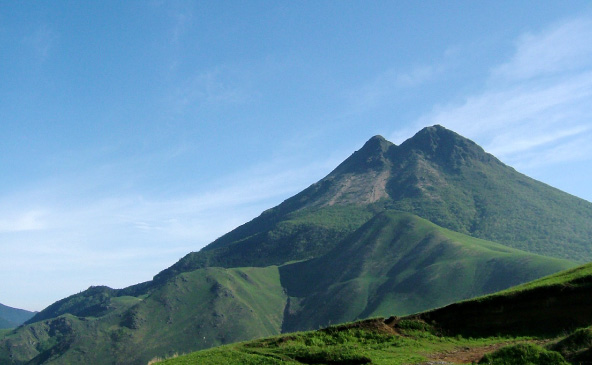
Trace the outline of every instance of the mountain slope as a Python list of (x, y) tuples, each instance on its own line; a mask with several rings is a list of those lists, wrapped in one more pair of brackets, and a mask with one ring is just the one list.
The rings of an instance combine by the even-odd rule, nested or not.
[[(313, 332), (308, 332), (232, 345), (198, 352), (166, 361), (167, 365), (190, 363), (210, 364), (229, 363), (255, 364), (304, 363), (406, 363), (424, 363), (428, 360), (446, 360), (456, 362), (461, 359), (476, 362), (485, 354), (512, 343), (539, 342), (543, 335), (551, 341), (547, 348), (559, 352), (574, 364), (586, 363), (591, 360), (592, 346), (591, 328), (582, 329), (569, 334), (573, 329), (592, 325), (592, 315), (589, 309), (592, 304), (592, 263), (488, 296), (454, 304), (443, 308), (402, 318), (375, 319), (337, 326)], [(548, 351), (534, 345), (534, 351)], [(535, 336), (535, 341), (523, 336)], [(460, 335), (473, 336), (466, 340)]]
[(28, 311), (14, 308), (0, 304), (0, 329), (4, 329), (13, 328), (18, 326), (26, 321), (35, 315), (35, 312)]
[(558, 335), (566, 331), (592, 325), (592, 264), (588, 264), (499, 292), (495, 294), (467, 301), (419, 314), (416, 318), (438, 326), (449, 334), (471, 336), (493, 335), (499, 333), (518, 335)]
[[(441, 126), (423, 128), (414, 136), (398, 146), (379, 136), (374, 137), (342, 163), (326, 177), (283, 203), (215, 241), (200, 251), (191, 253), (154, 278), (161, 279), (183, 272), (206, 266), (257, 266), (278, 265), (291, 260), (300, 260), (316, 257), (329, 251), (348, 233), (361, 226), (371, 216), (363, 212), (375, 212), (386, 208), (409, 212), (452, 230), (538, 254), (584, 262), (592, 260), (592, 204), (523, 175), (498, 160), (473, 142)], [(274, 241), (268, 237), (278, 230), (278, 226), (293, 217), (340, 207), (343, 211), (342, 219), (355, 210), (359, 219), (345, 227), (331, 227), (316, 226), (313, 219), (309, 229), (318, 231), (314, 238), (300, 232)], [(312, 241), (318, 244), (314, 249), (309, 249)], [(298, 240), (304, 244), (292, 246)]]
[[(506, 352), (507, 356), (495, 364), (568, 364), (564, 357), (574, 364), (588, 364), (592, 359), (592, 314), (589, 309), (592, 304), (592, 263), (485, 297), (478, 298), (420, 314), (401, 318), (379, 318), (341, 325), (315, 331), (253, 341), (197, 352), (162, 362), (162, 365), (239, 363), (244, 364), (279, 364), (283, 363), (302, 364), (318, 363), (383, 364), (470, 363), (477, 363), (483, 356), (505, 346), (519, 344), (496, 353)], [(547, 342), (546, 349), (530, 344)], [(525, 357), (524, 347), (529, 350), (530, 362)], [(512, 353), (520, 358), (511, 357)]]
[[(427, 127), (398, 147), (377, 135), (323, 179), (298, 194), (218, 239), (200, 251), (189, 254), (148, 282), (117, 290), (104, 287), (95, 287), (57, 302), (36, 315), (23, 326), (0, 339), (0, 360), (12, 358), (22, 362), (59, 363), (91, 361), (143, 363), (152, 356), (165, 355), (171, 351), (186, 351), (290, 330), (316, 328), (321, 325), (377, 315), (411, 313), (494, 291), (569, 267), (572, 263), (511, 249), (516, 246), (553, 256), (584, 260), (591, 257), (592, 205), (520, 174), (485, 152), (474, 143), (442, 127)], [(494, 239), (502, 245), (474, 237)]]
[[(62, 364), (75, 363), (119, 363), (142, 364), (156, 356), (164, 356), (244, 340), (378, 315), (404, 314), (489, 292), (572, 266), (571, 262), (527, 253), (444, 229), (409, 213), (388, 211), (378, 213), (364, 225), (339, 243), (333, 250), (317, 259), (263, 268), (205, 268), (177, 275), (153, 287), (149, 294), (134, 296), (124, 295), (125, 291), (93, 286), (84, 292), (58, 302), (39, 314), (37, 319), (0, 339), (0, 362), (10, 358), (18, 362)], [(58, 314), (52, 318), (42, 319), (49, 313)]]
[(393, 208), (411, 212), (449, 229), (497, 242), (527, 251), (584, 262), (592, 260), (592, 204), (584, 200), (574, 197), (519, 173), (502, 163), (473, 142), (440, 126), (432, 126), (424, 129), (398, 147), (391, 148), (389, 159), (393, 165), (387, 188)]
[(329, 253), (317, 259), (286, 265), (280, 268), (282, 283), (290, 297), (283, 329), (289, 331), (301, 330), (375, 316), (402, 315), (441, 306), (455, 301), (489, 293), (571, 267), (574, 263), (527, 253), (444, 229), (414, 215), (393, 211), (386, 211), (378, 214)]
[(286, 298), (280, 283), (277, 267), (231, 269), (209, 268), (179, 275), (153, 291), (149, 295), (140, 297), (120, 296), (111, 296), (107, 288), (92, 288), (94, 301), (98, 302), (98, 297), (102, 298), (101, 306), (111, 310), (84, 315), (80, 311), (77, 315), (67, 314), (26, 325), (0, 339), (0, 363), (42, 363), (63, 364), (82, 363), (105, 364), (146, 364), (152, 357), (186, 352), (199, 348), (205, 348), (227, 343), (276, 334), (280, 332)]

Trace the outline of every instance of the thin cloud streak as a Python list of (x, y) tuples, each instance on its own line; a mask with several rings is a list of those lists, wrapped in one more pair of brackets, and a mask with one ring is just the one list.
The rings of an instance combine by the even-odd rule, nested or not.
[[(524, 34), (517, 43), (517, 48), (511, 59), (501, 65), (492, 68), (488, 85), (478, 94), (467, 96), (462, 103), (437, 106), (430, 112), (419, 118), (411, 128), (395, 131), (391, 137), (400, 141), (404, 135), (427, 125), (440, 124), (470, 138), (483, 145), (485, 149), (515, 166), (536, 166), (544, 163), (551, 164), (586, 158), (581, 152), (569, 150), (583, 148), (580, 142), (592, 128), (592, 124), (589, 117), (592, 113), (592, 71), (591, 64), (592, 46), (588, 41), (592, 32), (592, 22), (587, 17), (568, 21), (537, 34)], [(571, 44), (580, 45), (576, 50)]]
[(31, 210), (23, 213), (18, 213), (10, 217), (0, 217), (0, 233), (15, 232), (32, 231), (41, 230), (47, 227), (44, 220), (46, 213), (41, 210)]
[[(217, 187), (169, 198), (161, 198), (122, 194), (79, 201), (70, 199), (63, 194), (73, 194), (71, 182), (52, 181), (53, 186), (41, 186), (38, 191), (24, 191), (14, 195), (0, 197), (3, 214), (0, 218), (0, 248), (4, 254), (0, 257), (0, 275), (7, 280), (0, 285), (0, 292), (6, 293), (23, 289), (13, 285), (13, 273), (28, 277), (30, 293), (38, 293), (41, 288), (31, 288), (42, 281), (37, 278), (39, 273), (48, 278), (66, 275), (73, 278), (63, 289), (48, 292), (46, 297), (56, 300), (92, 285), (107, 285), (113, 287), (123, 287), (147, 280), (191, 251), (197, 251), (210, 242), (304, 188), (317, 178), (329, 172), (336, 161), (330, 160), (285, 170), (286, 162), (278, 160), (227, 177), (214, 183)], [(38, 303), (25, 295), (21, 297), (22, 303), (12, 303), (18, 307), (40, 309), (51, 303)], [(75, 185), (85, 186), (82, 180), (77, 180)], [(21, 207), (19, 212), (13, 207)], [(96, 177), (91, 173), (88, 178)], [(16, 217), (11, 220), (5, 217)]]
[(525, 33), (516, 43), (517, 50), (513, 58), (508, 62), (501, 65), (493, 70), (493, 77), (500, 77), (515, 80), (521, 80), (549, 74), (566, 72), (583, 67), (589, 67), (592, 56), (592, 19), (586, 18), (580, 18), (563, 22), (551, 27), (539, 34)]

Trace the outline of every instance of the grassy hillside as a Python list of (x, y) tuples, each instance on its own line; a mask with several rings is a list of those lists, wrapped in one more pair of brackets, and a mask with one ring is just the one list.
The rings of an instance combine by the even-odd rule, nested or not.
[(215, 241), (201, 251), (188, 254), (174, 265), (155, 276), (155, 280), (159, 281), (173, 276), (179, 273), (206, 267), (241, 267), (252, 266), (261, 267), (273, 265), (280, 265), (289, 261), (309, 259), (320, 256), (331, 250), (337, 243), (372, 217), (374, 207), (350, 205), (326, 207), (322, 209), (312, 208), (286, 213), (283, 206), (268, 210), (258, 217)]
[(471, 339), (440, 337), (422, 329), (408, 328), (394, 329), (384, 324), (381, 319), (342, 326), (337, 326), (317, 331), (300, 333), (211, 349), (190, 354), (158, 363), (163, 365), (218, 364), (374, 364), (411, 364), (424, 363), (429, 360), (436, 360), (435, 354), (454, 351), (459, 348), (494, 346), (508, 342), (507, 338)]
[(285, 331), (301, 330), (375, 316), (403, 315), (441, 306), (460, 300), (493, 292), (574, 266), (571, 262), (527, 253), (444, 229), (414, 215), (393, 211), (381, 212), (341, 243), (333, 250), (321, 258), (282, 266), (280, 270), (283, 285), (290, 296), (284, 326)]
[(393, 146), (389, 149), (388, 158), (392, 165), (387, 188), (392, 208), (413, 213), (441, 226), (466, 234), (500, 243), (526, 251), (583, 262), (592, 261), (592, 204), (528, 177), (505, 165), (473, 142), (440, 126), (433, 126), (422, 130), (399, 146)]
[[(158, 364), (173, 365), (202, 364), (284, 364), (342, 363), (353, 364), (425, 364), (429, 363), (532, 364), (564, 365), (589, 363), (592, 359), (592, 315), (590, 311), (592, 298), (592, 263), (581, 267), (491, 295), (455, 304), (432, 311), (401, 318), (379, 318), (335, 326), (316, 331), (298, 333), (226, 346), (193, 353), (164, 361)], [(560, 294), (543, 304), (539, 299), (554, 291)], [(514, 320), (522, 315), (530, 310), (534, 315), (525, 317), (519, 323)], [(500, 318), (507, 320), (510, 326), (499, 327)], [(503, 301), (505, 306), (491, 307), (494, 301)], [(581, 301), (571, 301), (572, 293), (579, 297)], [(480, 329), (479, 333), (474, 333), (475, 325)], [(492, 317), (493, 312), (501, 317)]]
[(26, 362), (59, 364), (80, 363), (107, 364), (115, 363), (144, 364), (155, 356), (215, 346), (221, 344), (277, 334), (280, 330), (286, 298), (280, 283), (277, 267), (232, 269), (208, 268), (182, 274), (164, 284), (145, 297), (110, 297), (106, 306), (113, 308), (104, 315), (80, 317), (68, 314), (26, 325), (0, 339), (0, 363), (8, 362), (10, 355), (17, 364)]

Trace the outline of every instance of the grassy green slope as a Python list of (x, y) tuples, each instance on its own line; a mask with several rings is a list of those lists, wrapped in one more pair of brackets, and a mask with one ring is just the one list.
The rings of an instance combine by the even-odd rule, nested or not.
[(422, 130), (399, 146), (392, 146), (389, 152), (389, 159), (393, 166), (387, 187), (392, 203), (392, 208), (413, 213), (449, 229), (531, 252), (583, 262), (592, 260), (592, 204), (528, 177), (505, 165), (473, 142), (440, 126), (433, 126)]
[(275, 213), (269, 212), (239, 228), (241, 238), (247, 229), (258, 231), (251, 236), (232, 242), (236, 235), (235, 230), (219, 239), (225, 242), (215, 248), (189, 254), (174, 265), (156, 276), (156, 280), (140, 284), (121, 290), (112, 289), (104, 286), (91, 287), (83, 292), (75, 294), (54, 303), (38, 313), (27, 322), (31, 323), (57, 317), (64, 314), (71, 314), (84, 317), (95, 317), (104, 316), (114, 309), (110, 303), (112, 299), (121, 296), (146, 296), (165, 282), (182, 273), (206, 267), (261, 267), (293, 260), (300, 260), (319, 256), (333, 248), (340, 240), (370, 219), (373, 213), (371, 207), (347, 206), (336, 206), (320, 209), (308, 209), (288, 214), (269, 226), (269, 216)]
[(215, 241), (199, 252), (193, 252), (187, 255), (174, 265), (155, 276), (155, 280), (159, 281), (173, 276), (182, 272), (191, 271), (199, 268), (215, 266), (220, 267), (245, 267), (249, 266), (262, 267), (273, 265), (280, 265), (288, 261), (309, 259), (320, 256), (332, 249), (337, 243), (372, 217), (372, 207), (352, 205), (346, 206), (332, 206), (321, 209), (317, 208), (311, 208), (285, 213), (289, 209), (281, 205), (265, 212), (260, 216)]
[(490, 295), (469, 300), (438, 309), (401, 318), (379, 318), (330, 327), (322, 330), (297, 333), (205, 350), (163, 361), (163, 365), (216, 364), (284, 364), (338, 363), (365, 364), (477, 363), (508, 364), (543, 363), (548, 364), (584, 364), (592, 361), (592, 276), (592, 263)]
[(146, 298), (126, 297), (112, 297), (109, 302), (114, 309), (99, 317), (79, 317), (68, 314), (26, 325), (6, 335), (0, 341), (0, 363), (6, 362), (11, 354), (16, 361), (26, 362), (31, 359), (35, 363), (53, 363), (57, 364), (80, 363), (107, 364), (116, 363), (145, 364), (153, 357), (167, 355), (280, 333), (286, 298), (280, 283), (277, 267), (263, 268), (239, 268), (233, 269), (209, 268), (179, 275), (153, 291)]
[(444, 229), (416, 216), (407, 213), (388, 211), (379, 214), (326, 255), (318, 259), (286, 265), (280, 268), (283, 283), (290, 297), (284, 327), (285, 331), (308, 329), (377, 315), (406, 314), (437, 307), (460, 300), (496, 291), (574, 266), (572, 262), (535, 255), (490, 242), (474, 238)]

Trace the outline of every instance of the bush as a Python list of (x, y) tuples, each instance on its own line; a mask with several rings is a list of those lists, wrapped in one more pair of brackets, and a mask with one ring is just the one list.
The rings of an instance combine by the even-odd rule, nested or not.
[(564, 339), (553, 346), (552, 350), (559, 352), (566, 357), (570, 354), (592, 347), (592, 328), (583, 328), (575, 331), (570, 335)]
[(569, 365), (559, 353), (547, 350), (539, 346), (531, 344), (520, 344), (502, 348), (490, 354), (486, 354), (478, 364), (503, 365), (536, 365), (540, 364), (553, 365)]

